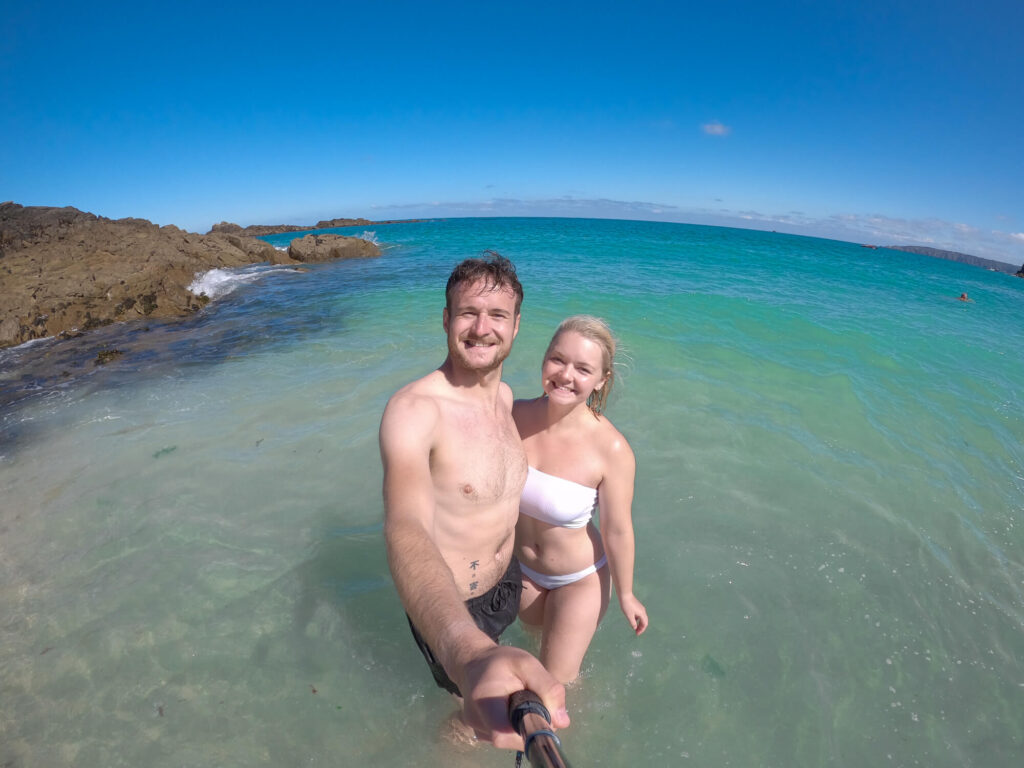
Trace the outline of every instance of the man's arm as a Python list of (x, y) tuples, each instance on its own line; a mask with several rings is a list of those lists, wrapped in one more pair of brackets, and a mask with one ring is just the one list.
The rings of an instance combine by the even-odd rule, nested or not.
[(446, 671), (454, 660), (450, 651), (463, 640), (479, 635), (489, 643), (489, 638), (477, 628), (467, 610), (455, 584), (450, 570), (437, 547), (433, 534), (435, 507), (434, 485), (430, 470), (430, 456), (440, 416), (437, 404), (430, 398), (399, 394), (389, 402), (381, 422), (380, 445), (384, 471), (385, 535), (389, 566), (402, 603), (417, 629), (438, 656)]

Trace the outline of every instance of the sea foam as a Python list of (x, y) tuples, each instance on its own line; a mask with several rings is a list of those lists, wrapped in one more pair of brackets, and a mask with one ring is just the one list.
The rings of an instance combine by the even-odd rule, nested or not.
[(234, 269), (215, 268), (204, 273), (197, 273), (192, 283), (188, 286), (188, 290), (196, 296), (204, 295), (212, 300), (221, 298), (229, 294), (242, 285), (256, 281), (269, 274), (283, 272), (295, 272), (296, 268), (288, 267), (270, 267), (261, 265)]

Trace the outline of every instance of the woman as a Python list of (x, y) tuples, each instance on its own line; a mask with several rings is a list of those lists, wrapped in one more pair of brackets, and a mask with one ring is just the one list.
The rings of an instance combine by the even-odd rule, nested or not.
[[(516, 531), (516, 552), (524, 576), (519, 618), (526, 624), (542, 628), (540, 660), (559, 681), (569, 683), (578, 676), (584, 655), (609, 602), (610, 582), (614, 584), (620, 607), (637, 636), (649, 626), (646, 609), (633, 593), (634, 541), (631, 512), (636, 462), (628, 442), (602, 414), (614, 380), (615, 339), (603, 321), (589, 316), (573, 316), (560, 323), (545, 353), (542, 366), (543, 397), (515, 402), (512, 412), (527, 454), (529, 468)], [(591, 518), (599, 510), (600, 533)]]

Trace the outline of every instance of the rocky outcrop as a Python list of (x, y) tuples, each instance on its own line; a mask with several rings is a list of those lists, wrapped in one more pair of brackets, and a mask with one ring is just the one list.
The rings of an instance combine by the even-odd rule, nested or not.
[(336, 218), (328, 220), (321, 220), (317, 224), (308, 226), (292, 225), (252, 225), (244, 227), (230, 222), (221, 222), (213, 226), (208, 234), (235, 234), (259, 237), (275, 234), (355, 226), (369, 226), (381, 224), (412, 223), (423, 220), (397, 220), (373, 221), (363, 218)]
[(378, 247), (374, 243), (358, 238), (346, 237), (334, 234), (324, 234), (320, 235), (311, 234), (293, 240), (289, 246), (288, 253), (289, 257), (296, 261), (303, 262), (320, 262), (338, 259), (361, 258), (379, 256), (380, 252)]
[(287, 264), (334, 258), (331, 254), (345, 252), (343, 257), (379, 255), (375, 245), (361, 240), (347, 249), (336, 245), (316, 248), (317, 257), (297, 259), (263, 241), (232, 231), (200, 235), (138, 219), (111, 220), (72, 208), (26, 207), (9, 202), (0, 204), (0, 347), (15, 345), (28, 340), (89, 329), (119, 321), (142, 317), (178, 317), (198, 310), (206, 300), (187, 291), (197, 274), (216, 268), (228, 268), (260, 263)]
[(367, 226), (365, 225), (396, 223), (391, 221), (374, 222), (363, 218), (352, 219), (346, 218), (337, 218), (329, 220), (322, 220), (314, 227), (317, 229), (326, 229), (350, 226)]
[(1022, 264), (1021, 268), (1015, 274), (1017, 277), (1024, 278), (1024, 264)]
[(293, 232), (308, 231), (314, 228), (310, 226), (282, 225), (254, 225), (245, 227), (229, 222), (221, 222), (214, 225), (208, 234), (232, 234), (253, 237), (262, 237), (268, 235)]

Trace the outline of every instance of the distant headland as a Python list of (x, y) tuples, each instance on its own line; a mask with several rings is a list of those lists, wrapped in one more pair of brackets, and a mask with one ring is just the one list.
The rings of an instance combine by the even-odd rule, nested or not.
[(412, 223), (425, 221), (421, 219), (375, 221), (362, 218), (336, 218), (328, 220), (322, 220), (316, 224), (308, 226), (296, 225), (252, 225), (244, 227), (230, 222), (222, 222), (215, 224), (207, 234), (231, 234), (257, 237), (285, 233), (338, 228), (353, 226), (368, 226), (401, 223)]
[(0, 348), (52, 336), (73, 336), (97, 327), (130, 319), (179, 317), (199, 310), (208, 300), (188, 291), (197, 275), (215, 268), (231, 268), (263, 263), (299, 267), (302, 263), (379, 256), (378, 246), (362, 238), (315, 232), (294, 240), (286, 251), (256, 238), (256, 234), (376, 224), (364, 219), (337, 219), (321, 222), (315, 227), (244, 227), (221, 223), (205, 236), (135, 218), (113, 220), (69, 207), (27, 207), (11, 202), (0, 203)]
[(1024, 265), (1019, 269), (1011, 264), (962, 253), (923, 246), (889, 245), (884, 247), (889, 249), (902, 251), (937, 258), (959, 262), (987, 269), (1016, 275), (1024, 278)]

